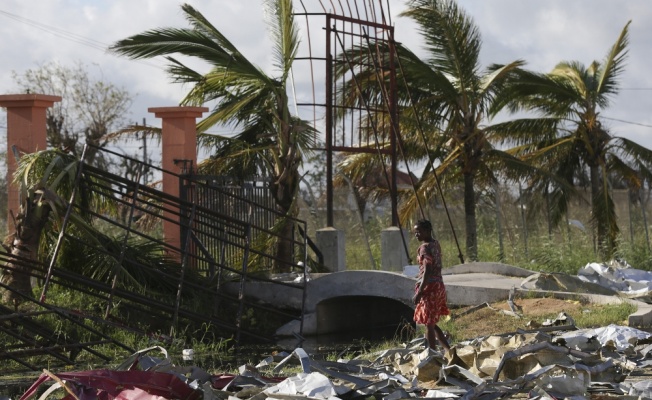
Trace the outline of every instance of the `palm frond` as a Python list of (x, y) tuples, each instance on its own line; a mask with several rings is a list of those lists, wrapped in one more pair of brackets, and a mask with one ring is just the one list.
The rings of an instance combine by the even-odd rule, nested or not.
[(204, 75), (191, 68), (188, 67), (176, 59), (176, 58), (169, 56), (164, 57), (169, 61), (169, 65), (166, 67), (166, 71), (171, 78), (173, 83), (190, 84), (194, 84), (196, 85), (200, 83), (205, 79)]
[(191, 26), (197, 31), (208, 37), (212, 38), (217, 44), (231, 54), (239, 53), (238, 49), (217, 29), (197, 10), (189, 4), (185, 3), (181, 7), (185, 14), (186, 19)]
[(55, 184), (57, 193), (65, 198), (69, 198), (75, 188), (75, 179), (77, 172), (79, 161), (74, 155), (60, 151), (56, 150), (45, 150), (29, 154), (22, 155), (17, 166), (14, 176), (14, 183), (23, 185), (28, 190), (38, 189)]
[(334, 183), (343, 186), (345, 182), (342, 181), (340, 174), (344, 175), (354, 182), (362, 182), (367, 175), (371, 173), (371, 171), (378, 170), (382, 163), (378, 158), (376, 154), (370, 153), (358, 153), (347, 156), (337, 164), (336, 168), (339, 173), (334, 176)]
[(168, 27), (149, 30), (119, 41), (110, 46), (109, 51), (134, 59), (144, 59), (177, 54), (196, 57), (211, 63), (227, 65), (232, 58), (232, 55), (213, 41), (211, 37), (207, 37), (204, 33), (189, 29)]
[(652, 150), (627, 138), (623, 137), (614, 137), (612, 140), (612, 144), (617, 147), (619, 151), (623, 153), (623, 155), (631, 159), (636, 159), (643, 164), (652, 165)]
[(111, 132), (104, 136), (102, 139), (110, 142), (120, 140), (140, 140), (143, 138), (140, 134), (144, 134), (149, 137), (157, 139), (160, 144), (162, 129), (157, 127), (146, 125), (131, 124), (124, 128), (118, 130), (114, 132)]
[(269, 27), (272, 32), (274, 51), (273, 50), (275, 65), (282, 73), (282, 81), (286, 80), (295, 57), (298, 50), (299, 41), (298, 36), (298, 28), (293, 17), (293, 4), (291, 0), (264, 0), (265, 9), (270, 19)]
[[(597, 80), (598, 82), (598, 86), (596, 92), (601, 94), (606, 97), (606, 95), (617, 93), (618, 76), (622, 73), (627, 56), (627, 47), (629, 40), (628, 31), (631, 21), (628, 21), (614, 44), (605, 58), (603, 65)], [(606, 103), (601, 106), (606, 106)]]
[(509, 150), (505, 151), (492, 148), (487, 150), (486, 159), (481, 167), (483, 172), (479, 175), (494, 178), (498, 172), (504, 177), (512, 181), (517, 182), (545, 172), (540, 170), (534, 165), (512, 154)]
[(525, 61), (521, 60), (517, 60), (505, 65), (493, 65), (488, 68), (490, 72), (482, 76), (479, 91), (480, 94), (491, 90), (495, 90), (497, 84), (501, 86), (505, 85), (506, 78), (515, 71), (525, 65)]
[[(220, 101), (211, 111), (209, 115), (197, 124), (197, 131), (201, 133), (206, 131), (216, 124), (230, 124), (235, 127), (243, 125), (260, 125), (260, 121), (270, 121), (266, 117), (270, 117), (276, 111), (274, 108), (274, 93), (264, 88), (242, 85), (234, 92), (226, 90), (215, 90), (215, 88), (203, 88), (204, 91), (209, 91), (216, 96), (220, 96)], [(270, 132), (272, 127), (267, 122), (265, 132)], [(257, 121), (252, 123), (252, 120)]]
[[(143, 59), (178, 54), (201, 59), (214, 66), (223, 68), (238, 76), (261, 81), (271, 84), (266, 74), (250, 62), (232, 44), (197, 11), (189, 5), (183, 5), (183, 10), (194, 29), (176, 28), (169, 27), (149, 30), (114, 43), (109, 49), (117, 54), (126, 56), (133, 59)], [(169, 59), (172, 63), (170, 72), (182, 71), (187, 72), (190, 68), (179, 69), (182, 64), (173, 59)], [(179, 79), (183, 80), (186, 75), (182, 74)]]
[(460, 93), (468, 91), (475, 91), (477, 83), (477, 73), (479, 66), (479, 57), (481, 42), (479, 31), (472, 18), (459, 8), (454, 0), (410, 0), (408, 4), (408, 9), (400, 15), (410, 17), (416, 21), (426, 42), (426, 48), (431, 58), (430, 62), (445, 73), (456, 78)]
[(551, 141), (557, 138), (559, 122), (558, 118), (520, 118), (490, 125), (485, 128), (487, 135), (490, 136), (493, 142), (503, 145), (509, 145), (526, 146), (529, 148), (534, 149), (538, 147), (543, 143)]
[(630, 165), (622, 159), (611, 154), (608, 160), (607, 168), (612, 175), (617, 177), (620, 182), (626, 182), (627, 187), (633, 190), (637, 190), (643, 187), (643, 182), (642, 177), (638, 169), (634, 166)]
[[(174, 281), (170, 280), (170, 276), (178, 276), (180, 272), (179, 263), (167, 257), (160, 243), (131, 237), (123, 247), (124, 238), (104, 235), (95, 230), (91, 236), (85, 231), (80, 231), (72, 229), (68, 233), (58, 261), (61, 267), (88, 277), (92, 279), (110, 284), (115, 276), (119, 277), (120, 286), (127, 288), (141, 290), (153, 290), (160, 293), (175, 293), (177, 286)], [(96, 240), (89, 241), (92, 237)]]

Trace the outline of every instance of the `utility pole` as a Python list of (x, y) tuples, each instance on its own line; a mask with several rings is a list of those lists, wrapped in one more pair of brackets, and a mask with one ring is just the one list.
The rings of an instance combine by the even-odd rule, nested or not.
[(149, 171), (148, 161), (147, 156), (147, 139), (146, 122), (146, 118), (143, 118), (142, 142), (143, 158), (143, 169), (142, 173), (143, 185), (147, 185), (147, 179)]

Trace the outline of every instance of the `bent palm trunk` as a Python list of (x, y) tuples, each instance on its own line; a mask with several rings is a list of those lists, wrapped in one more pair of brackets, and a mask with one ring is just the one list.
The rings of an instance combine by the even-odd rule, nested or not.
[(276, 251), (276, 259), (274, 269), (276, 273), (287, 272), (291, 272), (292, 266), (294, 259), (294, 240), (293, 236), (294, 230), (294, 223), (292, 219), (295, 215), (293, 208), (295, 207), (295, 196), (298, 188), (299, 176), (297, 169), (292, 169), (283, 179), (273, 183), (271, 189), (280, 210), (289, 218), (285, 218), (281, 221), (277, 221), (278, 227), (278, 241)]
[(25, 300), (24, 296), (33, 297), (31, 282), (32, 269), (28, 260), (37, 260), (41, 234), (48, 220), (51, 209), (48, 203), (41, 201), (40, 192), (32, 192), (28, 200), (21, 205), (21, 211), (18, 215), (15, 232), (8, 239), (8, 244), (13, 261), (7, 262), (2, 276), (0, 280), (8, 289), (2, 288), (2, 300), (4, 304), (16, 307)]

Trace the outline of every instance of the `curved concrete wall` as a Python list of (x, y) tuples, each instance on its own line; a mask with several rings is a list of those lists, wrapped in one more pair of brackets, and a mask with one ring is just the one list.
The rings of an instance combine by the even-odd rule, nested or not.
[[(304, 335), (319, 334), (321, 329), (341, 314), (341, 318), (358, 319), (346, 310), (345, 302), (368, 304), (369, 312), (376, 312), (373, 300), (359, 298), (385, 298), (407, 306), (402, 313), (407, 313), (407, 307), (413, 310), (412, 297), (416, 280), (396, 272), (359, 270), (357, 271), (344, 271), (326, 274), (314, 274), (306, 289), (306, 304), (303, 331)], [(633, 302), (639, 310), (628, 318), (631, 326), (652, 326), (652, 305), (612, 296), (521, 289), (522, 280), (534, 272), (500, 263), (470, 263), (444, 269), (444, 281), (446, 285), (449, 306), (457, 306), (476, 305), (506, 300), (511, 289), (539, 297), (551, 296), (567, 298), (581, 298), (594, 303), (612, 303), (622, 301)], [(281, 291), (269, 284), (247, 284), (246, 295), (280, 306), (301, 309), (301, 291), (285, 290)], [(279, 330), (278, 335), (298, 333), (298, 323), (291, 323)], [(383, 304), (384, 300), (376, 303)]]
[(384, 271), (353, 271), (337, 272), (321, 276), (309, 282), (307, 286), (306, 312), (314, 312), (318, 304), (327, 299), (343, 296), (368, 296), (389, 298), (400, 302), (413, 308), (412, 299), (416, 279), (406, 277), (399, 273)]
[(528, 277), (535, 273), (535, 272), (518, 267), (496, 262), (469, 262), (471, 263), (461, 264), (441, 270), (443, 275), (465, 274), (470, 273), (491, 273), (505, 276), (520, 277)]

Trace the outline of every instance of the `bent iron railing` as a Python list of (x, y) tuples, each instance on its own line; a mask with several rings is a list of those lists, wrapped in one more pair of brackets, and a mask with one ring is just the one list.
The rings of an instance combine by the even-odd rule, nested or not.
[[(269, 192), (268, 181), (261, 179), (253, 179), (245, 181), (240, 181), (230, 177), (197, 175), (191, 173), (183, 175), (180, 184), (180, 198), (191, 203), (214, 211), (227, 210), (230, 216), (238, 220), (249, 222), (253, 235), (251, 239), (255, 241), (264, 234), (260, 229), (270, 231), (280, 215), (275, 209), (274, 201)], [(194, 251), (199, 251), (207, 257), (212, 262), (200, 262), (194, 267), (212, 277), (216, 272), (213, 265), (221, 263), (241, 264), (242, 255), (235, 246), (230, 245), (222, 239), (227, 235), (225, 226), (210, 220), (205, 216), (198, 216), (198, 224), (204, 228), (190, 231), (192, 245), (198, 247)], [(264, 260), (265, 265), (258, 265), (258, 269), (273, 269), (273, 260), (270, 256)], [(269, 246), (269, 254), (273, 255), (274, 248)], [(217, 254), (218, 260), (212, 260), (212, 254)], [(300, 229), (303, 223), (294, 223)], [(286, 269), (292, 269), (294, 265), (288, 265)], [(181, 237), (185, 237), (187, 232), (183, 232)], [(245, 245), (243, 240), (240, 245)]]
[[(177, 198), (164, 193), (154, 187), (142, 185), (83, 163), (83, 184), (84, 189), (108, 196), (130, 210), (130, 214), (137, 212), (140, 219), (144, 218), (150, 227), (158, 220), (177, 225), (181, 235), (181, 248), (176, 248), (163, 239), (157, 239), (142, 230), (132, 229), (133, 221), (125, 221), (127, 226), (113, 221), (113, 228), (123, 227), (125, 237), (132, 236), (159, 243), (164, 249), (169, 259), (180, 261), (180, 274), (177, 279), (172, 331), (177, 328), (177, 316), (183, 314), (181, 301), (185, 285), (190, 285), (185, 274), (199, 275), (201, 283), (211, 282), (210, 291), (219, 296), (221, 303), (235, 301), (221, 291), (225, 279), (240, 281), (242, 289), (248, 280), (263, 281), (286, 290), (305, 291), (305, 278), (301, 284), (278, 281), (269, 278), (272, 266), (278, 263), (287, 263), (285, 270), (292, 270), (302, 275), (306, 274), (303, 266), (307, 264), (307, 249), (306, 240), (299, 242), (292, 238), (293, 248), (297, 251), (292, 260), (278, 260), (273, 247), (268, 244), (281, 239), (272, 225), (282, 219), (306, 230), (305, 222), (278, 213), (267, 205), (261, 205), (252, 200), (214, 186), (208, 186), (204, 177), (197, 177), (185, 168), (181, 175), (149, 165), (145, 168), (176, 177), (183, 186), (194, 188), (194, 194), (211, 192), (214, 198), (217, 193), (221, 200), (248, 209), (248, 215), (234, 213), (232, 208), (220, 206), (209, 208), (199, 202), (201, 198), (196, 195)], [(237, 338), (242, 334), (262, 339), (259, 334), (242, 329), (242, 315), (238, 314), (233, 327)], [(242, 290), (237, 296), (237, 309), (241, 310), (243, 305), (248, 305), (248, 313), (257, 307), (255, 303), (246, 303)], [(91, 213), (98, 219), (111, 223), (110, 219), (91, 210), (78, 209), (81, 215)], [(117, 158), (125, 156), (103, 149), (97, 149)], [(265, 219), (253, 219), (252, 215), (263, 214)], [(224, 258), (221, 253), (224, 249), (231, 256)], [(302, 319), (302, 309), (300, 314), (290, 316)], [(219, 235), (214, 233), (215, 226), (219, 226)], [(119, 278), (119, 271), (114, 273), (114, 279)], [(131, 194), (125, 202), (123, 194)], [(222, 325), (227, 326), (229, 322), (225, 321)], [(218, 248), (220, 257), (216, 257)]]
[[(80, 161), (77, 189), (108, 199), (112, 208), (122, 211), (119, 218), (79, 201), (69, 202), (50, 266), (33, 264), (32, 275), (45, 282), (40, 304), (47, 308), (48, 291), (56, 285), (81, 294), (87, 299), (88, 308), (77, 310), (78, 314), (100, 323), (119, 323), (126, 329), (145, 334), (171, 337), (196, 332), (216, 338), (232, 338), (237, 346), (242, 341), (271, 341), (273, 336), (262, 329), (260, 319), (273, 318), (277, 321), (302, 320), (305, 297), (307, 254), (306, 238), (292, 241), (295, 252), (291, 261), (277, 259), (274, 248), (265, 245), (279, 239), (274, 227), (262, 223), (255, 216), (263, 214), (275, 223), (283, 217), (305, 232), (305, 222), (282, 215), (269, 207), (259, 205), (254, 201), (214, 187), (210, 190), (246, 209), (247, 214), (232, 213), (228, 208), (210, 208), (193, 200), (191, 196), (186, 200), (162, 192), (156, 185), (145, 185), (122, 174), (113, 174)], [(286, 292), (295, 291), (302, 302), (302, 310), (279, 310), (271, 305), (261, 304), (244, 297), (246, 284), (252, 281), (264, 282)], [(104, 258), (103, 270), (91, 276), (83, 274), (71, 265), (62, 265), (70, 254), (60, 255), (61, 248), (72, 245), (88, 256)], [(83, 215), (112, 234), (99, 242), (73, 229), (70, 222), (71, 215)], [(183, 185), (205, 189), (206, 178), (197, 179), (190, 174), (175, 174), (141, 162), (143, 168), (158, 170), (160, 174), (174, 174)], [(181, 245), (176, 247), (162, 237), (161, 226), (164, 222), (175, 224), (181, 233)], [(133, 250), (144, 243), (160, 249), (159, 264), (151, 264)], [(273, 279), (271, 267), (285, 261), (292, 272), (288, 281)], [(239, 291), (235, 293), (226, 290), (229, 282), (239, 282)], [(125, 156), (102, 149), (117, 159)], [(126, 284), (131, 280), (139, 284)]]

